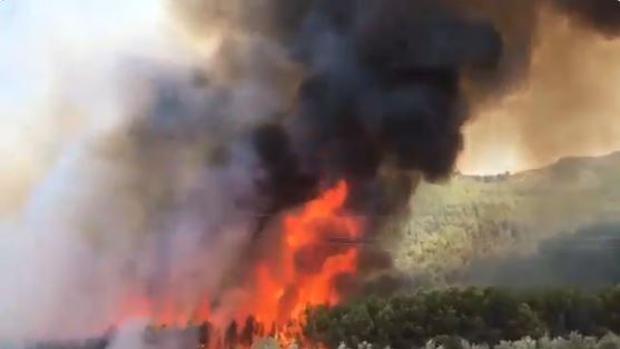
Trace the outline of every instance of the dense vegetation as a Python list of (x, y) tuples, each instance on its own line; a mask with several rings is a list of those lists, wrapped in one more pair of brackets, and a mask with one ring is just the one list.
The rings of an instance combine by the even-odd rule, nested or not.
[(397, 349), (425, 345), (429, 340), (443, 336), (456, 336), (473, 343), (496, 344), (503, 340), (517, 340), (527, 337), (535, 338), (567, 336), (574, 332), (599, 338), (610, 332), (620, 333), (620, 287), (603, 290), (595, 294), (563, 289), (553, 290), (520, 292), (494, 288), (476, 288), (421, 291), (408, 295), (381, 299), (372, 297), (345, 305), (333, 307), (317, 307), (309, 309), (305, 334), (313, 340), (334, 348), (342, 343), (355, 347), (364, 341), (375, 344), (379, 347), (390, 346)]
[[(565, 338), (561, 337), (552, 339), (548, 337), (544, 337), (539, 339), (533, 339), (528, 337), (515, 341), (502, 341), (493, 349), (616, 349), (620, 348), (620, 337), (612, 334), (607, 335), (601, 338), (597, 338), (574, 333)], [(420, 348), (424, 349), (489, 349), (489, 345), (485, 344), (477, 344), (462, 340), (451, 338), (451, 340), (441, 339), (428, 341), (425, 345)], [(384, 348), (374, 346), (369, 343), (361, 343), (355, 348), (360, 349), (382, 349)], [(277, 348), (276, 346), (258, 346), (257, 349), (270, 349)], [(337, 349), (352, 349), (343, 343)]]
[[(620, 215), (620, 152), (607, 156), (592, 158), (580, 158), (564, 159), (553, 165), (537, 170), (506, 176), (493, 177), (455, 176), (448, 182), (435, 184), (423, 182), (417, 188), (411, 202), (411, 209), (404, 222), (395, 222), (394, 226), (387, 226), (388, 233), (382, 235), (386, 249), (393, 255), (396, 267), (408, 275), (415, 276), (417, 282), (431, 286), (461, 284), (465, 283), (514, 286), (513, 282), (506, 282), (501, 269), (494, 273), (493, 266), (514, 254), (518, 256), (528, 256), (536, 253), (540, 242), (553, 238), (567, 235), (594, 225), (618, 224)], [(526, 287), (539, 286), (541, 279), (546, 284), (562, 285), (573, 284), (572, 279), (553, 280), (555, 273), (543, 269), (536, 273), (535, 278), (522, 278), (519, 283)], [(477, 276), (480, 267), (471, 265), (480, 261), (492, 271)]]

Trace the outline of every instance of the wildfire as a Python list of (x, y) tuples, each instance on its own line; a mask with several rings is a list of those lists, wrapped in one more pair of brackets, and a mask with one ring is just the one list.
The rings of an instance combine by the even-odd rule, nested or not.
[[(288, 344), (301, 333), (304, 311), (307, 306), (320, 305), (334, 305), (341, 301), (342, 295), (335, 286), (338, 276), (355, 273), (357, 269), (359, 251), (354, 244), (335, 244), (330, 242), (333, 238), (351, 240), (360, 239), (362, 232), (362, 222), (357, 218), (346, 214), (343, 209), (349, 193), (348, 183), (341, 181), (300, 208), (284, 215), (279, 226), (279, 238), (266, 256), (261, 256), (253, 268), (252, 276), (245, 285), (246, 297), (235, 305), (235, 312), (230, 320), (234, 323), (236, 333), (238, 324), (252, 327), (253, 336), (272, 335), (277, 337), (281, 344)], [(204, 324), (216, 310), (209, 307), (210, 301), (208, 296), (191, 311), (182, 311), (172, 303), (165, 302), (156, 309), (147, 297), (128, 297), (127, 303), (123, 307), (123, 319), (134, 317), (146, 317), (159, 324), (182, 328), (192, 324)], [(231, 329), (217, 328), (216, 332), (227, 337)], [(245, 327), (240, 333), (246, 332)]]
[(343, 180), (334, 187), (324, 192), (316, 199), (306, 204), (300, 212), (287, 215), (283, 218), (279, 266), (270, 266), (270, 260), (259, 264), (256, 271), (257, 283), (255, 301), (249, 308), (258, 321), (266, 323), (282, 323), (292, 319), (299, 319), (307, 305), (334, 304), (340, 301), (340, 295), (334, 287), (335, 278), (340, 275), (354, 273), (357, 267), (358, 250), (351, 246), (332, 246), (327, 240), (333, 236), (355, 239), (360, 236), (362, 229), (358, 219), (343, 214), (342, 209), (348, 196), (348, 185)]

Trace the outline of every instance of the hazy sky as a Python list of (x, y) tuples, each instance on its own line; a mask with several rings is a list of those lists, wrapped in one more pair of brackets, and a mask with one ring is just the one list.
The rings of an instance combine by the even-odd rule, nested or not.
[[(49, 97), (51, 84), (68, 60), (83, 60), (78, 68), (87, 71), (87, 65), (96, 66), (117, 56), (134, 45), (146, 45), (156, 37), (162, 24), (163, 14), (162, 2), (158, 0), (57, 0), (52, 2), (41, 0), (1, 0), (0, 5), (0, 75), (2, 79), (0, 86), (0, 117), (3, 123), (24, 124), (15, 119), (22, 119), (24, 113), (32, 117), (38, 117), (31, 112), (41, 100)], [(8, 131), (8, 127), (2, 127), (2, 131)]]
[(515, 172), (543, 166), (567, 156), (597, 156), (620, 150), (620, 49), (620, 39), (604, 36), (570, 21), (558, 14), (543, 12), (528, 73), (521, 83), (509, 94), (477, 113), (465, 130), (466, 146), (458, 165), (466, 173), (497, 173), (505, 171)]
[(5, 198), (0, 200), (0, 212), (22, 203), (28, 193), (45, 174), (54, 159), (72, 139), (68, 134), (78, 135), (86, 129), (108, 122), (113, 112), (114, 91), (112, 80), (116, 66), (129, 56), (143, 54), (161, 47), (166, 37), (163, 1), (157, 0), (0, 0), (0, 169), (0, 190)]
[[(42, 155), (49, 156), (50, 146), (54, 149), (64, 142), (67, 120), (72, 126), (106, 121), (113, 107), (106, 102), (111, 93), (109, 80), (114, 71), (114, 65), (131, 54), (142, 54), (158, 48), (166, 39), (166, 0), (0, 0), (0, 154), (1, 168), (10, 168), (11, 175), (0, 174), (0, 189), (14, 186), (15, 177), (30, 178), (39, 170)], [(521, 91), (522, 98), (518, 97), (482, 113), (467, 129), (466, 150), (458, 166), (465, 172), (480, 172), (489, 173), (507, 170), (514, 171), (542, 165), (560, 156), (575, 154), (602, 153), (620, 148), (620, 128), (620, 123), (609, 124), (609, 120), (620, 120), (618, 98), (612, 77), (620, 76), (620, 67), (610, 72), (608, 66), (617, 64), (608, 58), (600, 70), (597, 58), (609, 57), (611, 53), (620, 53), (620, 45), (610, 48), (600, 48), (591, 37), (576, 46), (588, 56), (571, 56), (575, 62), (588, 61), (593, 62), (588, 68), (600, 82), (592, 85), (605, 91), (604, 97), (584, 105), (582, 112), (591, 112), (602, 117), (593, 118), (586, 130), (581, 124), (570, 123), (578, 117), (563, 118), (552, 127), (563, 132), (549, 133), (552, 137), (545, 137), (534, 131), (541, 128), (530, 120), (544, 120), (548, 114), (566, 114), (560, 107), (566, 103), (555, 95), (542, 97), (553, 102), (545, 104)], [(563, 82), (553, 85), (533, 79), (526, 88), (530, 87), (534, 96), (539, 96), (550, 88), (562, 88)], [(554, 34), (549, 43), (576, 36), (571, 30)], [(541, 143), (533, 150), (523, 143), (526, 138), (549, 141)], [(583, 147), (578, 141), (566, 146), (564, 140), (570, 137), (578, 139), (581, 135), (585, 139)], [(567, 65), (565, 70), (551, 76), (574, 75), (574, 67)], [(560, 53), (556, 58), (549, 54), (543, 63), (566, 58), (566, 53)], [(607, 133), (606, 142), (599, 141), (598, 131)], [(546, 70), (546, 63), (534, 69)], [(525, 125), (519, 122), (523, 118), (529, 120)], [(574, 115), (580, 108), (571, 107)], [(544, 157), (531, 156), (542, 152)], [(531, 133), (532, 137), (522, 137), (526, 133)]]
[[(58, 280), (32, 266), (32, 259), (47, 267), (47, 259), (38, 259), (46, 242), (52, 247), (47, 253), (53, 261), (60, 257), (59, 267), (79, 259), (66, 257), (68, 248), (59, 242), (75, 242), (56, 238), (64, 230), (48, 223), (34, 230), (28, 225), (22, 230), (46, 233), (20, 241), (20, 220), (24, 220), (37, 197), (49, 198), (48, 207), (70, 200), (75, 181), (84, 180), (81, 189), (97, 188), (97, 175), (104, 176), (92, 163), (75, 161), (72, 166), (62, 166), (62, 161), (87, 139), (126, 115), (128, 107), (121, 102), (133, 97), (130, 85), (118, 85), (133, 58), (164, 59), (185, 59), (185, 43), (166, 10), (167, 0), (0, 0), (0, 275), (18, 280), (6, 284), (22, 285), (19, 278), (35, 276), (25, 282), (34, 300), (38, 298), (39, 276), (47, 276), (52, 287)], [(620, 149), (620, 66), (620, 42), (611, 43), (559, 22), (543, 38), (545, 43), (534, 56), (531, 77), (518, 91), (477, 115), (466, 131), (466, 149), (458, 166), (466, 173), (492, 173), (521, 170), (545, 164), (560, 156), (599, 153)], [(11, 312), (4, 311), (3, 306), (18, 306), (16, 312), (26, 317), (32, 313), (20, 310), (22, 305), (38, 313), (39, 309), (28, 302), (13, 301), (24, 295), (23, 287), (15, 287), (8, 292), (0, 286), (0, 326), (0, 332), (18, 324)], [(213, 205), (208, 199), (218, 197), (206, 195), (215, 214), (228, 208), (219, 201)], [(82, 226), (71, 226), (72, 220), (65, 223), (80, 234)], [(54, 209), (48, 215), (56, 217)]]

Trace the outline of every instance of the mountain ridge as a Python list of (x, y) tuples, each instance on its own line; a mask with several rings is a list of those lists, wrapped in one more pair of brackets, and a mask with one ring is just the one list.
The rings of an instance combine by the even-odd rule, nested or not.
[(563, 158), (546, 167), (517, 173), (491, 176), (476, 176), (457, 174), (446, 183), (436, 184), (425, 182), (420, 184), (411, 200), (411, 211), (400, 225), (389, 227), (391, 234), (383, 234), (386, 238), (383, 242), (393, 256), (397, 269), (409, 275), (414, 275), (433, 284), (451, 283), (463, 278), (464, 271), (476, 260), (497, 257), (508, 254), (525, 256), (534, 254), (541, 242), (560, 235), (573, 233), (587, 226), (619, 222), (620, 212), (620, 152), (614, 152), (604, 156)]

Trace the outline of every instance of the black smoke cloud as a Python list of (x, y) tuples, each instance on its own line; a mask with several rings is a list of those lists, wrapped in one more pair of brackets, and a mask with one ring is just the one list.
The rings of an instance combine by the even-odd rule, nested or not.
[(568, 0), (555, 0), (555, 5), (579, 23), (588, 26), (609, 37), (612, 37), (620, 34), (620, 7), (618, 1), (610, 0), (594, 0), (590, 1)]
[[(99, 139), (88, 139), (63, 155), (62, 161), (36, 193), (24, 229), (36, 235), (7, 234), (24, 237), (7, 266), (17, 277), (3, 296), (11, 317), (24, 319), (25, 328), (12, 328), (20, 321), (6, 322), (0, 330), (4, 334), (18, 330), (18, 336), (31, 336), (56, 331), (66, 333), (89, 332), (101, 324), (117, 321), (116, 308), (135, 292), (153, 300), (154, 311), (172, 302), (181, 309), (194, 309), (207, 295), (222, 306), (215, 310), (225, 319), (239, 303), (234, 294), (221, 294), (222, 288), (239, 286), (247, 278), (241, 269), (249, 267), (247, 250), (272, 253), (274, 238), (261, 245), (248, 238), (253, 228), (259, 236), (271, 216), (313, 198), (322, 187), (345, 178), (353, 188), (350, 207), (368, 218), (374, 213), (393, 213), (405, 206), (420, 176), (435, 181), (449, 175), (463, 141), (461, 131), (477, 101), (466, 92), (476, 88), (481, 95), (505, 92), (507, 86), (525, 76), (533, 47), (538, 14), (544, 6), (564, 14), (574, 23), (610, 36), (617, 29), (615, 1), (584, 2), (551, 0), (426, 0), (173, 0), (170, 5), (177, 9), (194, 40), (214, 35), (224, 43), (205, 65), (201, 54), (211, 46), (191, 45), (162, 56), (153, 67), (140, 60), (118, 73), (132, 83), (113, 87), (115, 98), (98, 95), (100, 83), (75, 83), (74, 73), (62, 82), (90, 97), (76, 104), (106, 105), (103, 115), (113, 110), (125, 119)], [(389, 268), (388, 254), (364, 250), (359, 261), (364, 273)], [(297, 256), (299, 268), (315, 269), (312, 253)], [(378, 281), (376, 285), (399, 285), (397, 276), (394, 281)], [(108, 73), (108, 68), (84, 75), (88, 76)], [(360, 241), (334, 241), (342, 245)], [(86, 71), (98, 65), (84, 64)]]
[[(463, 145), (462, 127), (470, 118), (478, 103), (492, 101), (526, 80), (528, 67), (536, 44), (540, 13), (545, 10), (559, 11), (571, 21), (609, 37), (616, 34), (620, 20), (620, 6), (613, 0), (578, 1), (564, 0), (532, 1), (422, 1), (391, 0), (378, 2), (361, 0), (323, 1), (273, 1), (264, 7), (272, 10), (264, 17), (269, 25), (250, 26), (286, 47), (294, 61), (302, 67), (303, 72), (294, 110), (281, 122), (269, 126), (282, 129), (278, 148), (293, 147), (289, 155), (297, 156), (296, 165), (289, 168), (279, 165), (281, 171), (275, 171), (273, 160), (263, 161), (276, 183), (288, 183), (282, 186), (271, 185), (272, 211), (298, 203), (301, 198), (309, 198), (316, 194), (318, 185), (345, 178), (353, 185), (352, 207), (369, 213), (388, 214), (405, 205), (419, 174), (429, 180), (440, 180), (448, 176)], [(261, 129), (258, 138), (266, 137)], [(290, 185), (299, 183), (297, 191)], [(389, 195), (397, 191), (403, 195)]]
[[(577, 2), (518, 0), (429, 1), (423, 0), (305, 0), (206, 0), (174, 2), (189, 27), (198, 37), (211, 35), (213, 31), (225, 37), (213, 74), (232, 81), (224, 81), (227, 93), (235, 95), (236, 83), (241, 81), (260, 93), (265, 85), (277, 96), (279, 109), (269, 107), (233, 137), (223, 132), (217, 154), (225, 154), (232, 143), (249, 141), (262, 170), (246, 175), (253, 178), (258, 193), (257, 218), (250, 250), (264, 249), (255, 244), (272, 218), (279, 213), (314, 198), (323, 189), (344, 178), (352, 188), (348, 207), (369, 219), (368, 231), (381, 232), (382, 217), (393, 215), (405, 207), (418, 179), (441, 180), (450, 175), (463, 144), (462, 128), (480, 101), (491, 101), (525, 79), (536, 40), (540, 12), (546, 10), (559, 11), (575, 22), (608, 35), (615, 21), (606, 17), (599, 22), (599, 7), (584, 6)], [(241, 120), (232, 109), (225, 112), (232, 121)], [(207, 118), (212, 117), (211, 109), (200, 114)]]
[[(320, 185), (327, 185), (344, 178), (355, 187), (352, 206), (366, 212), (389, 213), (406, 203), (414, 183), (420, 175), (430, 180), (439, 180), (448, 176), (463, 145), (462, 127), (470, 118), (478, 103), (492, 101), (525, 80), (535, 46), (540, 13), (546, 10), (560, 12), (572, 21), (608, 36), (615, 35), (620, 24), (620, 8), (615, 0), (578, 1), (574, 0), (511, 0), (503, 1), (485, 0), (463, 1), (392, 0), (382, 1), (358, 0), (284, 0), (246, 1), (203, 0), (177, 3), (186, 23), (200, 34), (206, 23), (215, 22), (253, 37), (261, 37), (284, 49), (301, 71), (292, 109), (257, 129), (252, 137), (265, 171), (265, 177), (257, 181), (265, 197), (262, 209), (266, 217), (315, 196)], [(389, 195), (397, 191), (403, 195)]]
[[(462, 127), (471, 117), (477, 103), (493, 101), (527, 79), (528, 68), (537, 44), (537, 33), (542, 11), (558, 11), (574, 23), (607, 36), (615, 35), (620, 13), (620, 5), (615, 1), (451, 1), (370, 1), (358, 0), (289, 2), (285, 5), (275, 1), (275, 23), (282, 24), (275, 37), (288, 49), (293, 60), (303, 68), (294, 110), (278, 123), (273, 123), (257, 132), (257, 148), (269, 175), (267, 196), (272, 203), (265, 217), (317, 195), (318, 187), (345, 178), (353, 188), (348, 207), (370, 218), (367, 228), (370, 234), (382, 231), (383, 217), (390, 217), (406, 206), (417, 181), (422, 177), (433, 182), (450, 176), (463, 143)], [(386, 254), (364, 245), (361, 251), (373, 261), (385, 261)], [(349, 282), (345, 288), (360, 289)], [(302, 16), (296, 11), (308, 11)]]
[[(494, 69), (501, 54), (501, 39), (496, 30), (484, 21), (464, 19), (456, 13), (431, 2), (390, 0), (381, 2), (359, 1), (318, 1), (313, 3), (299, 25), (285, 28), (284, 33), (296, 28), (295, 39), (285, 43), (295, 61), (302, 66), (303, 74), (294, 111), (280, 123), (261, 128), (256, 133), (256, 146), (271, 179), (273, 207), (282, 207), (312, 196), (318, 185), (345, 179), (355, 187), (353, 201), (364, 202), (358, 208), (395, 207), (388, 202), (384, 187), (390, 183), (382, 173), (419, 173), (432, 181), (450, 175), (463, 142), (461, 128), (468, 118), (467, 104), (461, 93), (462, 71), (476, 69), (483, 70)], [(398, 185), (410, 194), (411, 182), (418, 176), (410, 176), (409, 182), (399, 177)]]
[(503, 51), (497, 69), (494, 70), (467, 72), (467, 90), (470, 103), (481, 104), (488, 101), (492, 103), (500, 97), (509, 93), (527, 81), (533, 55), (538, 45), (542, 44), (540, 34), (548, 26), (554, 23), (546, 23), (543, 13), (553, 13), (561, 15), (573, 26), (597, 33), (611, 39), (620, 34), (620, 8), (617, 1), (611, 0), (594, 0), (590, 1), (570, 0), (508, 0), (504, 1), (484, 0), (442, 0), (445, 5), (460, 12), (462, 16), (477, 18), (485, 20), (492, 24), (501, 36), (503, 44)]

